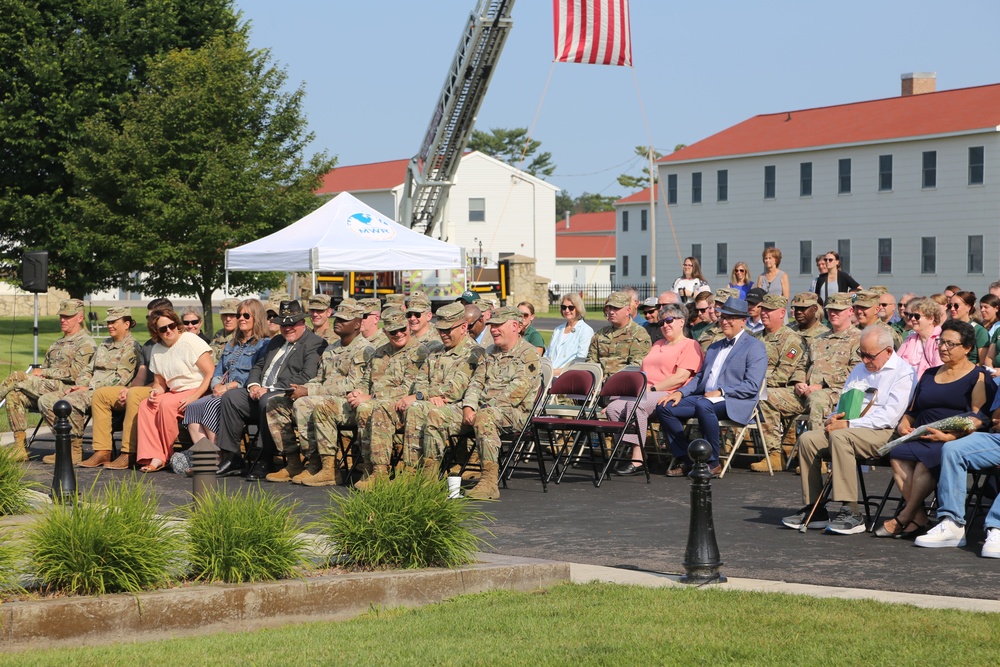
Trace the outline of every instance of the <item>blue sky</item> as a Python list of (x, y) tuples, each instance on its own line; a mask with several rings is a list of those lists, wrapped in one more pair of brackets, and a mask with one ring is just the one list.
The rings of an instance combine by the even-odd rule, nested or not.
[[(477, 128), (531, 126), (537, 114), (533, 134), (552, 155), (558, 169), (548, 180), (576, 195), (584, 191), (623, 196), (631, 193), (617, 185), (615, 177), (630, 165), (634, 145), (650, 143), (666, 154), (678, 143), (692, 143), (753, 115), (899, 95), (901, 72), (936, 71), (938, 90), (1000, 82), (1000, 61), (996, 49), (996, 28), (1000, 23), (1000, 2), (855, 1), (825, 2), (631, 0), (633, 68), (553, 64), (551, 0), (517, 0), (513, 12), (514, 25), (479, 115)], [(252, 27), (252, 45), (271, 49), (274, 60), (288, 71), (290, 86), (305, 85), (305, 108), (317, 149), (326, 149), (344, 165), (411, 157), (418, 149), (460, 35), (476, 0), (311, 0), (235, 0)]]

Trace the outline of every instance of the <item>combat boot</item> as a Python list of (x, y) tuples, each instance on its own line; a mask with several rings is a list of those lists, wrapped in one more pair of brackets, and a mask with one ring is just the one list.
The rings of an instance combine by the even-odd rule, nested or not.
[(319, 456), (317, 452), (310, 452), (306, 454), (306, 461), (303, 469), (297, 474), (291, 477), (290, 481), (294, 484), (303, 484), (306, 480), (310, 479), (322, 469)]
[(372, 472), (363, 479), (355, 483), (354, 488), (361, 491), (368, 491), (374, 483), (376, 479), (383, 479), (388, 480), (389, 476), (389, 467), (385, 465), (374, 465)]
[(783, 456), (781, 450), (771, 450), (768, 454), (767, 458), (751, 464), (750, 469), (756, 472), (769, 472), (768, 459), (770, 460), (771, 470), (777, 471), (781, 471), (783, 463), (782, 462)]
[[(82, 438), (72, 438), (71, 443), (71, 453), (73, 466), (82, 462)], [(45, 464), (55, 464), (56, 455), (54, 454), (44, 456), (41, 461)]]
[(500, 496), (500, 492), (498, 486), (498, 467), (496, 462), (482, 462), (482, 475), (480, 481), (471, 489), (466, 493), (466, 497), (478, 500), (499, 500)]
[(15, 442), (7, 447), (11, 453), (12, 459), (17, 462), (23, 462), (28, 461), (29, 458), (27, 449), (26, 434), (24, 431), (15, 431), (14, 434)]
[(337, 464), (336, 456), (330, 455), (320, 457), (322, 466), (321, 470), (301, 482), (304, 486), (316, 487), (338, 485), (342, 483), (341, 472)]
[[(481, 462), (477, 451), (473, 451), (469, 457), (465, 471), (461, 472), (461, 476), (464, 481), (475, 480), (479, 479), (481, 477), (481, 473), (479, 469), (481, 466)], [(469, 469), (471, 465), (473, 469)]]
[(295, 452), (287, 453), (285, 457), (286, 463), (285, 468), (266, 475), (265, 480), (269, 482), (280, 483), (289, 483), (293, 478), (305, 470), (300, 452), (296, 451)]

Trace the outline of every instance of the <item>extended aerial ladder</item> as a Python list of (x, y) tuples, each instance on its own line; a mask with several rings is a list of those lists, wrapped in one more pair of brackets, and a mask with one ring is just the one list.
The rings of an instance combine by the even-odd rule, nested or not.
[(441, 218), (451, 185), (470, 137), (493, 72), (512, 25), (510, 15), (515, 0), (479, 0), (476, 9), (472, 12), (457, 49), (419, 152), (409, 161), (399, 220), (421, 234), (432, 235)]

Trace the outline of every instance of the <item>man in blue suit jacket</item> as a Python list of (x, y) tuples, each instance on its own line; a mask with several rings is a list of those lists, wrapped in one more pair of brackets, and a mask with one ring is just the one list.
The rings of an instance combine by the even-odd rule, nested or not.
[(713, 454), (708, 464), (714, 476), (722, 473), (719, 461), (720, 437), (719, 419), (727, 419), (745, 424), (749, 421), (765, 377), (768, 361), (764, 344), (743, 330), (749, 314), (746, 301), (731, 296), (721, 308), (720, 327), (725, 337), (709, 346), (701, 369), (688, 383), (662, 400), (655, 413), (668, 437), (677, 464), (667, 472), (668, 476), (677, 477), (686, 475), (691, 470), (691, 462), (687, 455), (688, 443), (684, 433), (684, 422), (693, 417), (697, 417), (701, 434), (712, 446)]

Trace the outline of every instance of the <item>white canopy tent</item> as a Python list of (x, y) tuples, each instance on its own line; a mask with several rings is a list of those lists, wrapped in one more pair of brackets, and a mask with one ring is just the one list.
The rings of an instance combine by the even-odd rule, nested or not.
[(312, 272), (314, 285), (316, 271), (382, 271), (456, 269), (464, 268), (464, 249), (412, 231), (387, 218), (349, 193), (340, 194), (319, 208), (287, 227), (270, 235), (226, 252), (226, 290), (228, 294), (228, 272), (238, 270), (257, 271)]

